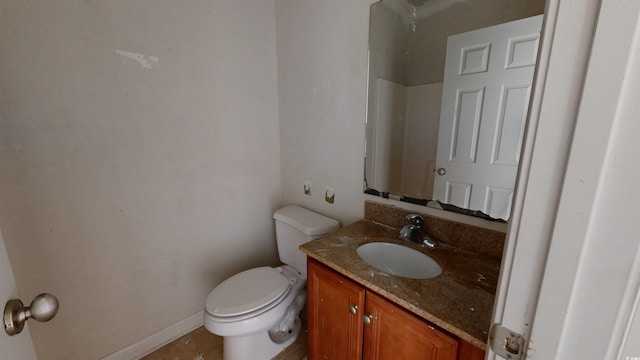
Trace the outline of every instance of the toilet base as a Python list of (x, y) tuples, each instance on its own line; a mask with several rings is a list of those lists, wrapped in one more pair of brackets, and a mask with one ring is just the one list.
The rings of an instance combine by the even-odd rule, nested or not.
[[(282, 351), (296, 340), (301, 330), (301, 323), (300, 318), (297, 318), (290, 336), (274, 336), (267, 331), (263, 331), (245, 336), (227, 336), (223, 337), (223, 360), (244, 360), (248, 359), (257, 360), (269, 360)], [(285, 341), (277, 343), (272, 340), (272, 336), (277, 341), (280, 339)]]

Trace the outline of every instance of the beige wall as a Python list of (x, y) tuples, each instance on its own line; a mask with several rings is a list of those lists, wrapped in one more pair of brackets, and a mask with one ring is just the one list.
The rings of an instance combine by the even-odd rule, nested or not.
[[(279, 96), (283, 202), (288, 203), (297, 203), (335, 217), (345, 224), (363, 217), (363, 191), (364, 135), (367, 76), (367, 55), (369, 6), (374, 1), (364, 0), (345, 1), (341, 0), (313, 1), (277, 0), (278, 82)], [(326, 185), (333, 187), (336, 192), (335, 204), (327, 204), (324, 199)], [(312, 196), (303, 194), (303, 184), (306, 179), (312, 182)]]
[[(202, 310), (206, 294), (229, 274), (260, 264), (273, 264), (276, 258), (271, 212), (281, 203), (275, 24), (275, 1), (137, 1), (119, 2), (65, 1), (0, 2), (0, 49), (0, 223), (21, 296), (27, 302), (43, 290), (59, 296), (61, 311), (51, 323), (30, 326), (39, 359), (98, 359)], [(358, 110), (363, 109), (363, 99), (358, 99)], [(145, 55), (140, 59), (130, 59), (137, 53)]]

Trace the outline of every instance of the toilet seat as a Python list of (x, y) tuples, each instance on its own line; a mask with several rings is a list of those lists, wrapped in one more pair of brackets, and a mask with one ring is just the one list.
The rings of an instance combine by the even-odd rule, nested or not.
[(286, 297), (295, 281), (284, 276), (279, 268), (275, 269), (271, 267), (260, 267), (247, 270), (237, 274), (224, 281), (213, 290), (207, 298), (205, 308), (208, 314), (223, 322), (242, 320), (266, 311), (274, 307)]

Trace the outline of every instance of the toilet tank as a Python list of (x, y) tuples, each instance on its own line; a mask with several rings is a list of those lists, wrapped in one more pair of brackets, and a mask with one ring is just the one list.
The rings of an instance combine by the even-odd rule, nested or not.
[(302, 274), (306, 279), (306, 256), (303, 252), (299, 250), (299, 246), (309, 241), (338, 229), (340, 225), (337, 220), (324, 216), (296, 205), (291, 205), (280, 209), (275, 212), (273, 217), (275, 221), (277, 244), (280, 261), (294, 268)]

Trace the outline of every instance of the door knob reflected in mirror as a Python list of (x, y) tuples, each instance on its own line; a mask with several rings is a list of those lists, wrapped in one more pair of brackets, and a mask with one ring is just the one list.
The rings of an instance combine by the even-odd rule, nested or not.
[(50, 320), (57, 314), (59, 307), (58, 299), (54, 296), (46, 292), (35, 297), (29, 307), (25, 307), (20, 299), (15, 299), (9, 300), (6, 304), (4, 311), (4, 321), (5, 331), (11, 336), (18, 334), (23, 330), (24, 324), (28, 319), (32, 318), (40, 322), (45, 322)]

